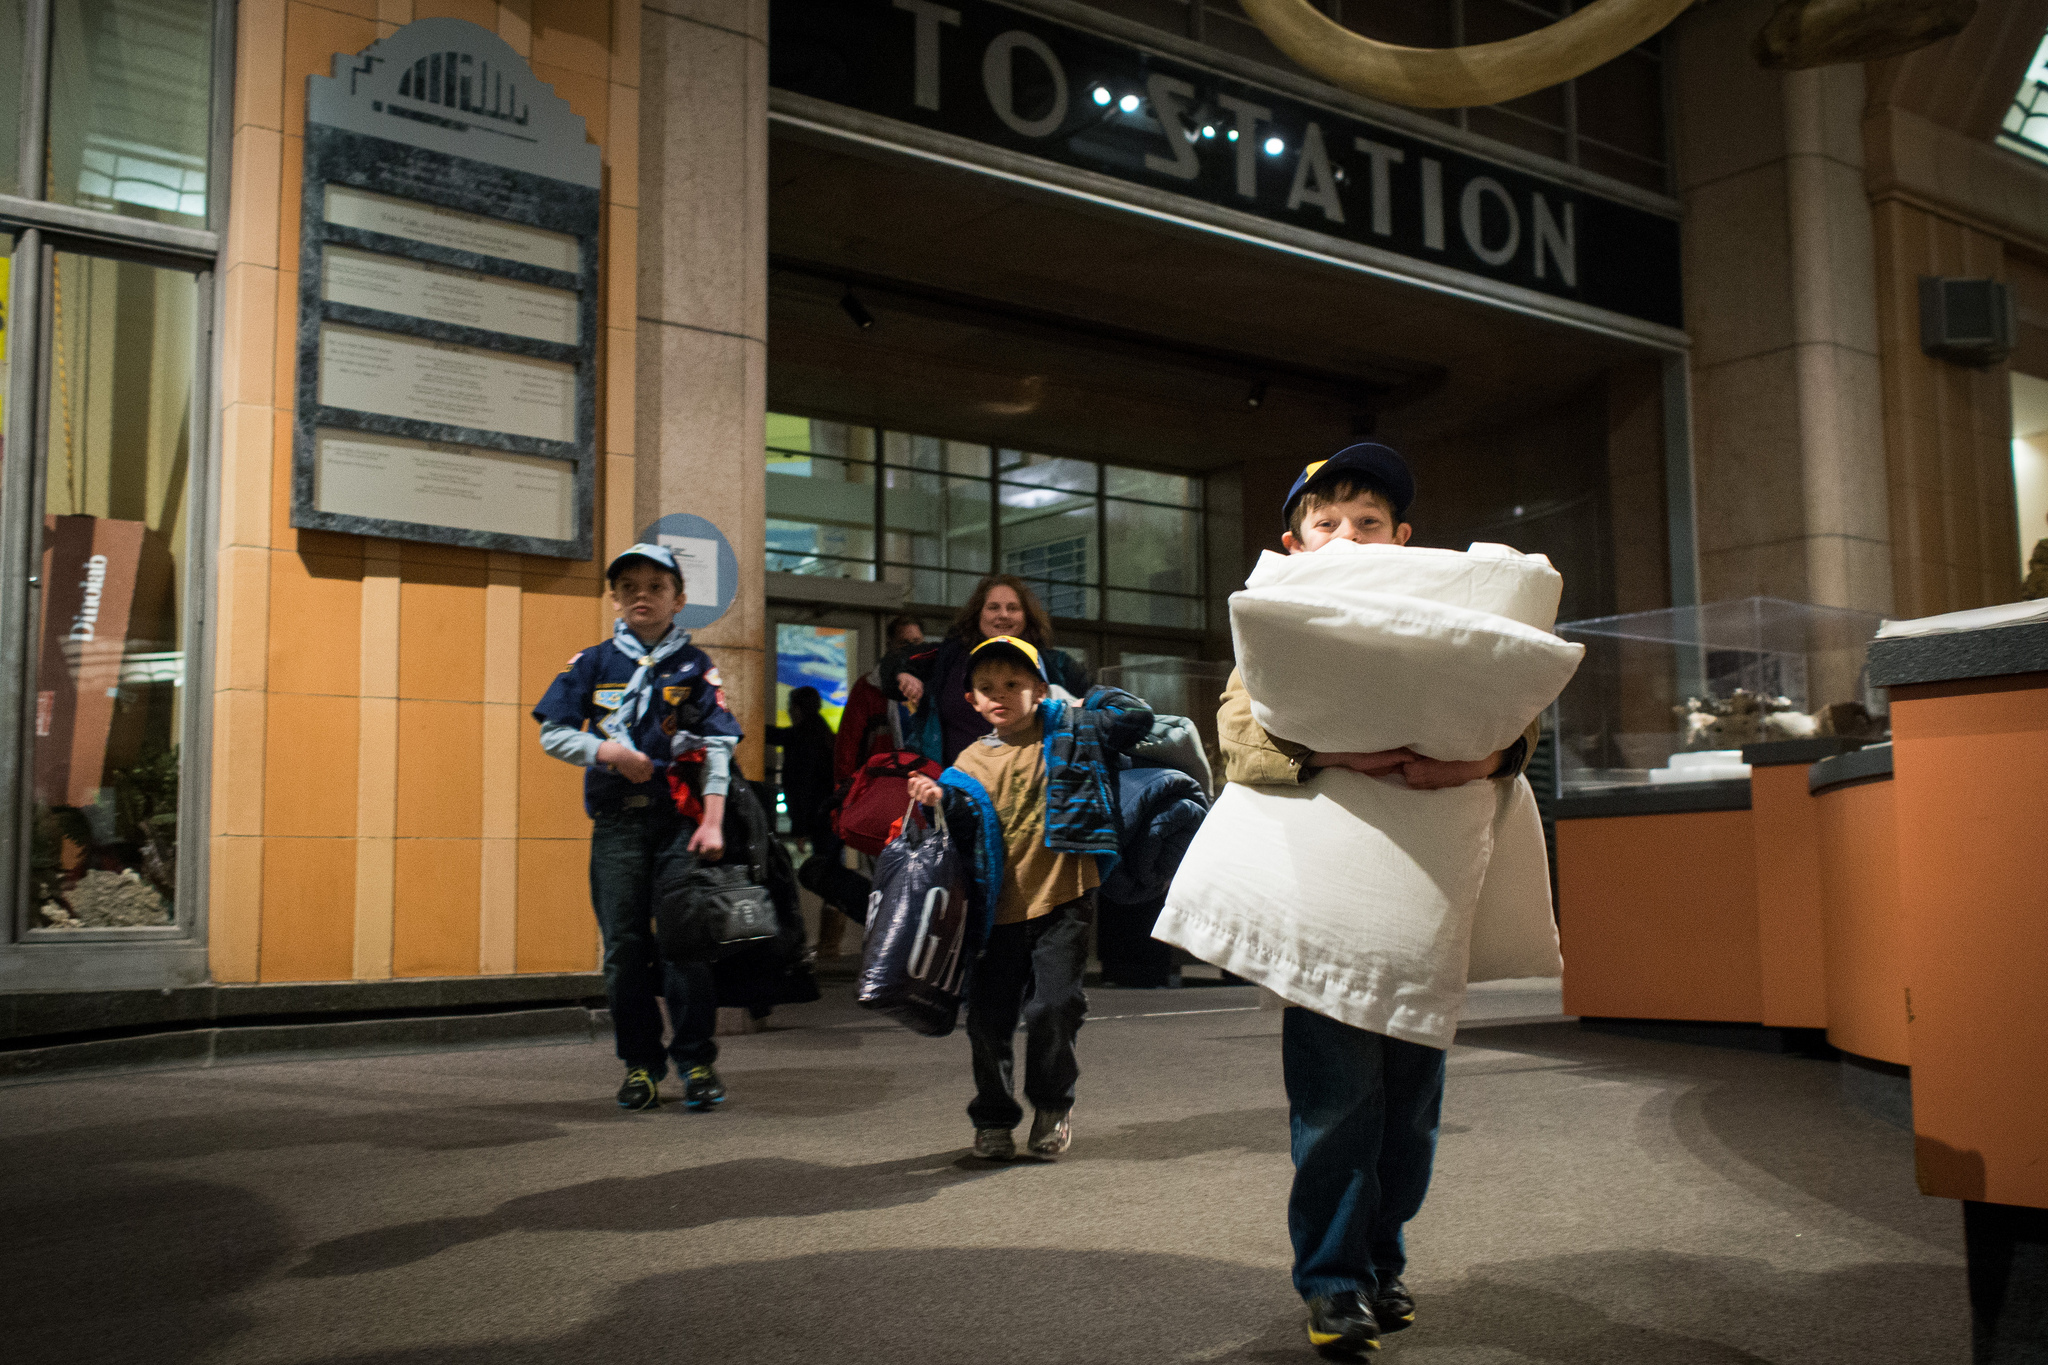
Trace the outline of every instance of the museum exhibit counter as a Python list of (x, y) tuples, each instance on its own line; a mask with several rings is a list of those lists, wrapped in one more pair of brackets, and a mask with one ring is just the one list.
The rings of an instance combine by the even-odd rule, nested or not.
[(1749, 781), (1718, 780), (1636, 787), (1560, 798), (1554, 804), (1565, 1012), (1585, 1017), (1762, 1022), (1755, 843)]
[(1822, 1028), (1828, 1023), (1819, 816), (1806, 782), (1811, 764), (1856, 749), (1882, 731), (1881, 702), (1864, 686), (1864, 655), (1881, 619), (1874, 614), (1759, 598), (1561, 624), (1558, 635), (1586, 644), (1586, 658), (1553, 712), (1557, 759), (1552, 799), (1565, 1009), (1581, 1016)]
[[(1881, 638), (1870, 649), (1871, 682), (1890, 689), (1893, 724), (1900, 905), (1907, 963), (1906, 1036), (1912, 1060), (1916, 1165), (1923, 1192), (1982, 1203), (2048, 1208), (2048, 956), (2048, 877), (2043, 867), (2048, 821), (2048, 622)], [(1897, 628), (1918, 633), (1955, 618), (1935, 618)]]
[(1824, 1023), (1829, 1042), (1846, 1053), (1899, 1066), (1907, 1065), (1906, 958), (1900, 902), (1900, 863), (1891, 745), (1879, 744), (1814, 763), (1806, 772), (1808, 818), (1817, 833), (1814, 868), (1819, 889), (1823, 933)]
[(1823, 1029), (1829, 1022), (1819, 811), (1810, 791), (1810, 767), (1860, 748), (1861, 739), (1819, 737), (1744, 745), (1741, 758), (1751, 769), (1752, 832), (1755, 843), (1761, 1022), (1769, 1027)]

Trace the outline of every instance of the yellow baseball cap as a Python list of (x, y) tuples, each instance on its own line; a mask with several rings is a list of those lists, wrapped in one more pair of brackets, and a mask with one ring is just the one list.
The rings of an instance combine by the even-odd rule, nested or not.
[(985, 639), (970, 650), (970, 661), (992, 647), (999, 647), (999, 652), (1004, 651), (1014, 652), (1043, 680), (1049, 681), (1043, 665), (1039, 650), (1027, 641), (1013, 636), (996, 636)]

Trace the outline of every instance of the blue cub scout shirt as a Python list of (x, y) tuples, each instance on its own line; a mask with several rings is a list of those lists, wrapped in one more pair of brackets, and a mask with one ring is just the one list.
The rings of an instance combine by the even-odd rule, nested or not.
[[(665, 660), (652, 679), (653, 697), (630, 738), (633, 747), (657, 762), (671, 759), (670, 736), (679, 733), (740, 738), (743, 730), (723, 705), (721, 679), (711, 657), (695, 646), (685, 646)], [(597, 731), (599, 722), (618, 706), (639, 664), (608, 641), (578, 653), (552, 683), (532, 713), (537, 721)], [(586, 768), (585, 805), (588, 815), (617, 809), (628, 795), (644, 795), (665, 802), (669, 800), (665, 773), (659, 772), (647, 783), (635, 784), (605, 766)]]

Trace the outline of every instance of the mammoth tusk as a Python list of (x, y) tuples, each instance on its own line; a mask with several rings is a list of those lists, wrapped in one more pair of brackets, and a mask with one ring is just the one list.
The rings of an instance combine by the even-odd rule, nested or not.
[(1502, 41), (1444, 49), (1413, 48), (1380, 42), (1343, 27), (1313, 9), (1307, 0), (1239, 0), (1243, 8), (1275, 45), (1307, 70), (1352, 93), (1411, 107), (1434, 108), (1474, 107), (1501, 103), (1576, 77), (1646, 41), (1688, 8), (1695, 0), (1598, 0), (1535, 32)]

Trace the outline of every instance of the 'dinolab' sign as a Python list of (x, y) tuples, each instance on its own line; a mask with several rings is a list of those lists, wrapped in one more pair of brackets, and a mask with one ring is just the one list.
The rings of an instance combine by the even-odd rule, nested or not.
[(1240, 211), (1394, 254), (1669, 327), (1680, 327), (1679, 225), (1674, 219), (1564, 183), (989, 0), (773, 0), (769, 76), (774, 87)]

